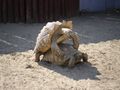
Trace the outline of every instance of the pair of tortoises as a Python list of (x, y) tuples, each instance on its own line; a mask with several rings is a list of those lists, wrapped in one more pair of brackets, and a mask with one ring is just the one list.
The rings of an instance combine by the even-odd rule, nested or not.
[[(46, 61), (59, 65), (69, 65), (67, 66), (72, 67), (77, 63), (81, 62), (81, 59), (86, 62), (88, 57), (86, 53), (81, 53), (83, 52), (78, 51), (79, 43), (79, 37), (77, 33), (72, 31), (72, 21), (65, 21), (61, 22), (58, 21), (54, 22), (49, 22), (43, 27), (41, 31), (38, 35), (36, 43), (34, 50), (35, 54), (35, 61), (37, 62), (41, 61), (38, 59), (40, 59), (40, 55), (44, 55), (42, 60), (42, 61)], [(73, 45), (66, 43), (63, 42), (67, 40), (72, 40), (73, 44)]]

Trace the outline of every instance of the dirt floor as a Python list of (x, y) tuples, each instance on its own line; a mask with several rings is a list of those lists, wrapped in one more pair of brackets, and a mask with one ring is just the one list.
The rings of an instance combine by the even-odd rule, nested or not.
[[(120, 39), (120, 13), (119, 15), (115, 14), (101, 14), (97, 13), (88, 15), (90, 14), (79, 15), (81, 16), (71, 18), (71, 19), (73, 22), (73, 31), (76, 31), (80, 36), (80, 43), (86, 44), (91, 43), (97, 43), (101, 41), (106, 41), (116, 39)], [(15, 52), (22, 51), (22, 52), (33, 49), (35, 45), (36, 39), (36, 38), (38, 34), (42, 28), (46, 23), (34, 23), (28, 24), (20, 23), (14, 24), (16, 23), (8, 23), (6, 24), (0, 24), (0, 54), (3, 54)]]
[(32, 50), (30, 50), (23, 52), (16, 52), (9, 54), (0, 54), (0, 90), (120, 90), (120, 39), (116, 40), (110, 40), (103, 42), (96, 43), (82, 44), (80, 45), (79, 50), (88, 53), (89, 57), (89, 63), (82, 63), (78, 65), (77, 65), (72, 69), (65, 67), (58, 66), (46, 63), (43, 62), (38, 64), (32, 61), (33, 55), (34, 55)]

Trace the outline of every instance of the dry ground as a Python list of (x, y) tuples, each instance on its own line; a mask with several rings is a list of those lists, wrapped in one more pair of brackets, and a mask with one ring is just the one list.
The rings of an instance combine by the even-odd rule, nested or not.
[(31, 58), (33, 58), (33, 51), (31, 50), (24, 52), (19, 52), (8, 54), (1, 54), (0, 57), (0, 90), (120, 90), (120, 40), (113, 40), (109, 41), (96, 43), (84, 44), (80, 45), (79, 49), (89, 54), (89, 63), (86, 63), (77, 65), (72, 69), (67, 68), (49, 64), (41, 62), (43, 63), (38, 64), (32, 61)]

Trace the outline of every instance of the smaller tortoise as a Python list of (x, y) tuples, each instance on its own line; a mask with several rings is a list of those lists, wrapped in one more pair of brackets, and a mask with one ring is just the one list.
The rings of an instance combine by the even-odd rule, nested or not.
[(39, 60), (40, 55), (41, 55), (48, 51), (51, 47), (51, 41), (53, 36), (57, 34), (57, 36), (58, 36), (60, 37), (56, 39), (58, 40), (56, 41), (58, 44), (64, 42), (65, 40), (72, 39), (74, 43), (73, 46), (75, 49), (78, 49), (79, 43), (79, 38), (77, 34), (78, 33), (76, 33), (71, 30), (72, 28), (72, 21), (63, 21), (62, 23), (58, 21), (54, 22), (49, 22), (46, 24), (38, 35), (36, 43), (34, 50), (35, 54), (35, 61), (38, 62)]
[[(44, 54), (44, 55), (41, 61), (45, 61), (49, 62), (53, 64), (64, 66), (66, 66), (70, 67), (70, 68), (75, 66), (77, 64), (83, 61), (82, 60), (84, 61), (82, 62), (87, 62), (88, 58), (88, 55), (85, 53), (83, 53), (73, 48), (73, 46), (69, 44), (60, 44), (57, 46), (58, 45), (54, 45), (54, 48), (50, 47), (52, 48), (45, 53)], [(60, 50), (61, 52), (59, 52)], [(62, 52), (62, 54), (60, 53)]]

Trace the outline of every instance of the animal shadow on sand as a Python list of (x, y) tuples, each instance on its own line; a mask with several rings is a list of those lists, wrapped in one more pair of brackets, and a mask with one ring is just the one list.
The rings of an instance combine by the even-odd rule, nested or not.
[(101, 80), (96, 76), (100, 75), (102, 74), (97, 70), (97, 68), (92, 66), (92, 64), (88, 62), (84, 63), (77, 64), (75, 67), (71, 68), (59, 66), (51, 64), (52, 63), (44, 62), (43, 61), (38, 63), (39, 65), (54, 71), (63, 75), (69, 78), (76, 80), (90, 79), (91, 80)]

